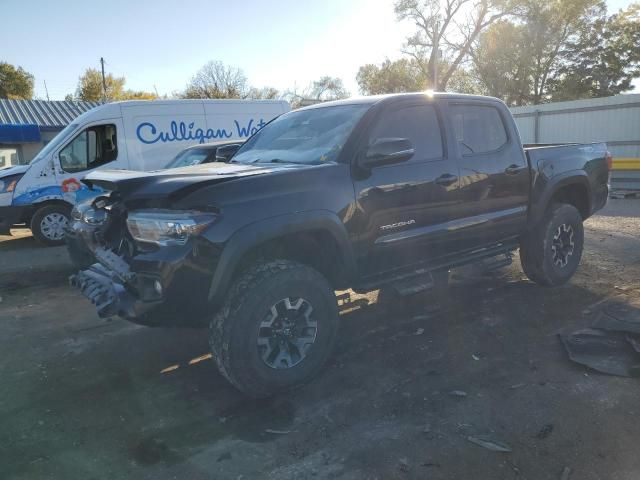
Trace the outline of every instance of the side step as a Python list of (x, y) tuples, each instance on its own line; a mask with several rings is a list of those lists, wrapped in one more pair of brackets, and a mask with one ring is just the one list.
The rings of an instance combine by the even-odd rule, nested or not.
[(374, 290), (384, 286), (391, 285), (399, 291), (403, 290), (409, 291), (415, 288), (415, 293), (433, 287), (433, 280), (431, 272), (446, 269), (447, 270), (472, 264), (480, 264), (485, 271), (498, 269), (512, 264), (513, 251), (517, 249), (519, 245), (515, 242), (510, 242), (480, 249), (449, 259), (445, 262), (438, 264), (434, 264), (424, 268), (419, 268), (413, 271), (391, 272), (381, 276), (372, 278), (352, 290), (361, 293)]

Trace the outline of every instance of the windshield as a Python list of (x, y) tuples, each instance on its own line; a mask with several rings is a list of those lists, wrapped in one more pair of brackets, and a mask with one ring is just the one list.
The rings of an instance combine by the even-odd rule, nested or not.
[(167, 164), (166, 168), (174, 168), (190, 166), (197, 165), (203, 163), (209, 154), (213, 151), (209, 149), (189, 149), (181, 152), (171, 161)]
[(65, 141), (70, 134), (78, 128), (79, 124), (73, 123), (68, 125), (53, 138), (33, 159), (30, 163), (35, 163), (44, 158), (45, 158), (64, 141)]
[(232, 163), (290, 163), (317, 164), (335, 161), (349, 135), (366, 110), (371, 106), (367, 104), (357, 104), (315, 108), (307, 110), (296, 111), (283, 115), (266, 126), (255, 135), (243, 146), (233, 158)]

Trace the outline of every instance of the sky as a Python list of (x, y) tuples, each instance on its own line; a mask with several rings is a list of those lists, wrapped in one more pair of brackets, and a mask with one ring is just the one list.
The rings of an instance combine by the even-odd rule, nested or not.
[[(105, 58), (107, 72), (126, 77), (126, 88), (168, 94), (182, 90), (198, 69), (210, 60), (218, 60), (242, 69), (253, 87), (269, 86), (284, 90), (296, 87), (301, 91), (312, 81), (326, 75), (342, 78), (347, 89), (353, 94), (359, 93), (355, 78), (360, 65), (399, 58), (403, 41), (414, 30), (409, 23), (396, 22), (392, 0), (325, 0), (312, 2), (301, 0), (226, 0), (161, 0), (145, 1), (2, 0), (3, 27), (0, 31), (0, 60), (21, 66), (36, 76), (35, 95), (46, 99), (45, 82), (51, 100), (58, 100), (75, 91), (78, 78), (87, 67), (100, 68), (100, 56)], [(613, 12), (630, 4), (632, 0), (608, 0), (609, 11)]]

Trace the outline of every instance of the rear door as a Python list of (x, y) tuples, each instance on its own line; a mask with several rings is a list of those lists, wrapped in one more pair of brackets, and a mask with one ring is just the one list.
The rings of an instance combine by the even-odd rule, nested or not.
[(442, 117), (436, 104), (425, 99), (396, 102), (380, 112), (366, 138), (364, 147), (384, 138), (408, 138), (416, 149), (413, 157), (402, 163), (373, 168), (366, 176), (354, 179), (359, 221), (359, 270), (365, 277), (400, 267), (407, 266), (443, 255), (447, 250), (442, 228), (449, 218), (452, 205), (456, 202), (458, 193), (458, 170), (455, 160), (448, 155)]
[(460, 173), (460, 194), (462, 203), (459, 212), (460, 220), (457, 226), (456, 249), (462, 250), (502, 241), (520, 234), (525, 227), (530, 185), (528, 167), (518, 134), (506, 108), (495, 102), (453, 101), (449, 103), (449, 118), (455, 137), (456, 155)]

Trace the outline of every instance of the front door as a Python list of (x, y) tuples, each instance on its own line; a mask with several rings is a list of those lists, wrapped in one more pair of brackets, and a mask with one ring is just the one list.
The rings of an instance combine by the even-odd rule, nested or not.
[(88, 197), (95, 196), (95, 192), (91, 192), (81, 181), (87, 173), (98, 168), (124, 168), (128, 166), (126, 160), (127, 156), (123, 140), (118, 138), (122, 128), (122, 122), (118, 118), (104, 123), (88, 126), (82, 130), (57, 152), (54, 159), (56, 183), (61, 190), (62, 198), (69, 203), (74, 204)]
[(455, 161), (448, 155), (439, 111), (434, 103), (425, 98), (424, 102), (413, 100), (391, 105), (379, 114), (366, 139), (368, 146), (383, 138), (408, 138), (415, 148), (415, 154), (407, 161), (398, 164), (376, 167), (362, 177), (354, 180), (357, 203), (358, 229), (360, 233), (357, 249), (360, 273), (364, 276), (375, 275), (398, 267), (409, 266), (427, 259), (434, 259), (446, 253), (446, 244), (440, 227), (448, 221), (450, 208), (456, 201), (458, 193), (458, 170)]

